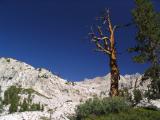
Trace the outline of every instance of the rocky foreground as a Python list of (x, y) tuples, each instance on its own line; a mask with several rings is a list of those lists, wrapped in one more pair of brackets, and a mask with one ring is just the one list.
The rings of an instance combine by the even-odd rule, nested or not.
[[(43, 105), (44, 105), (44, 110), (40, 112), (19, 112), (11, 114), (8, 114), (8, 112), (9, 106), (4, 106), (4, 109), (2, 113), (1, 112), (0, 120), (41, 120), (46, 119), (51, 117), (52, 119), (53, 120), (68, 120), (67, 116), (69, 116), (75, 113), (75, 109), (78, 104), (82, 103), (89, 98), (96, 96), (103, 97), (108, 96), (110, 85), (110, 74), (107, 75), (103, 77), (99, 77), (92, 79), (85, 79), (84, 81), (78, 82), (70, 82), (61, 78), (58, 76), (45, 69), (41, 68), (37, 68), (37, 69), (25, 63), (9, 58), (0, 58), (0, 83), (2, 93), (1, 94), (2, 99), (4, 95), (4, 91), (5, 91), (11, 86), (19, 86), (26, 89), (31, 89), (35, 91), (31, 95), (33, 104), (34, 103), (39, 103)], [(120, 89), (122, 88), (126, 88), (130, 91), (132, 91), (135, 86), (139, 88), (142, 91), (146, 91), (148, 82), (144, 83), (141, 86), (140, 82), (141, 76), (140, 74), (136, 74), (134, 75), (129, 75), (121, 76), (120, 83)], [(21, 94), (19, 95), (22, 100), (28, 96), (25, 94)], [(153, 101), (153, 104), (159, 105), (160, 108), (160, 100), (157, 104), (156, 102), (158, 101)]]

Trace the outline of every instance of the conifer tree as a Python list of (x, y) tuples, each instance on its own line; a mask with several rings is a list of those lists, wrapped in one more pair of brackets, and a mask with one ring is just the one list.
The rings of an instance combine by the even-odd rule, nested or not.
[(137, 45), (133, 48), (130, 48), (129, 51), (131, 52), (135, 52), (138, 54), (132, 59), (136, 62), (142, 63), (146, 63), (149, 62), (150, 64), (150, 66), (146, 71), (144, 75), (143, 79), (147, 79), (150, 78), (151, 80), (151, 84), (149, 89), (152, 91), (150, 92), (154, 94), (153, 95), (152, 97), (160, 97), (160, 12), (156, 11), (151, 1), (149, 0), (135, 0), (135, 2), (136, 6), (132, 12), (133, 18), (133, 20), (136, 26), (137, 30), (136, 41)]

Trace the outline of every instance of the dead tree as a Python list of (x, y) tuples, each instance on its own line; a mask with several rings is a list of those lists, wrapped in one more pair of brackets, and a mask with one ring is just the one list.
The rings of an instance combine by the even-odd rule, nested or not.
[[(93, 42), (94, 42), (97, 48), (96, 50), (104, 53), (108, 56), (109, 56), (110, 64), (109, 62), (111, 77), (111, 81), (110, 92), (110, 96), (118, 96), (119, 92), (118, 91), (118, 86), (120, 85), (118, 85), (120, 77), (120, 74), (119, 69), (117, 63), (117, 58), (116, 53), (117, 55), (115, 44), (115, 36), (114, 34), (117, 27), (118, 26), (112, 26), (112, 23), (110, 17), (109, 10), (106, 10), (106, 12), (103, 18), (102, 16), (101, 19), (103, 19), (104, 26), (103, 25), (103, 27), (98, 26), (96, 27), (97, 31), (95, 33), (92, 26), (91, 29), (91, 33), (89, 33)], [(107, 33), (105, 34), (103, 33), (104, 29), (102, 29), (105, 25), (106, 28), (107, 26)]]

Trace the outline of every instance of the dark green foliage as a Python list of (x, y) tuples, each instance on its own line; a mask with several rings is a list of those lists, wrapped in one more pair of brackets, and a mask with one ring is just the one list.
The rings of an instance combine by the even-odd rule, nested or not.
[(145, 63), (150, 62), (150, 66), (146, 71), (143, 78), (150, 78), (151, 80), (151, 85), (149, 86), (148, 93), (146, 94), (148, 97), (149, 98), (154, 98), (152, 99), (160, 98), (160, 12), (158, 12), (155, 10), (153, 5), (151, 1), (149, 0), (135, 0), (136, 7), (135, 8), (132, 13), (134, 22), (136, 24), (137, 30), (137, 37), (136, 35), (137, 44), (135, 47), (130, 49), (131, 52), (136, 52), (137, 54), (138, 55), (133, 58), (135, 62)]
[(19, 92), (20, 94), (21, 88), (17, 88), (16, 86), (11, 86), (11, 87), (7, 89), (4, 93), (4, 98), (3, 103), (6, 105), (10, 104), (9, 111), (10, 113), (17, 112), (17, 110), (19, 103), (20, 97), (18, 96)]
[(75, 86), (76, 84), (77, 83), (70, 81), (68, 81), (64, 84)]
[(37, 109), (37, 105), (36, 104), (32, 104), (31, 106), (31, 110), (34, 111), (38, 110)]
[(46, 74), (41, 75), (43, 76), (38, 76), (39, 78), (43, 78), (48, 79), (48, 75)]
[(21, 107), (20, 112), (28, 111), (29, 109), (29, 104), (28, 104), (26, 99), (24, 99), (22, 104)]
[(20, 112), (29, 111), (41, 111), (39, 110), (43, 111), (44, 108), (39, 104), (41, 103), (35, 104), (37, 103), (33, 103), (31, 104), (27, 103), (27, 100), (24, 99), (23, 104), (21, 106)]
[(38, 104), (32, 104), (30, 110), (31, 111), (37, 111), (38, 109), (38, 111), (42, 110), (40, 103)]
[[(72, 120), (160, 120), (160, 111), (156, 111), (153, 107), (153, 111), (152, 109), (134, 108), (128, 105), (128, 101), (127, 103), (124, 98), (118, 97), (112, 97), (114, 98), (110, 98), (98, 99), (99, 98), (90, 99), (83, 104), (82, 104), (77, 107), (76, 114), (75, 116), (70, 116), (69, 119)], [(135, 92), (139, 97), (139, 90), (135, 90)]]
[(31, 94), (35, 92), (33, 89), (29, 88), (27, 89), (23, 89), (23, 91), (22, 92), (27, 94)]
[(82, 104), (77, 107), (76, 114), (76, 119), (79, 120), (80, 120), (90, 115), (102, 115), (112, 113), (118, 113), (122, 111), (127, 111), (130, 107), (125, 101), (123, 98), (119, 97), (115, 97), (111, 98), (106, 98), (100, 99), (98, 98), (90, 99), (83, 104)]
[(138, 53), (138, 55), (134, 57), (134, 60), (137, 62), (146, 62), (148, 61), (152, 63), (157, 63), (160, 51), (160, 13), (159, 13), (155, 11), (153, 6), (150, 0), (135, 0), (136, 6), (132, 13), (133, 13), (134, 23), (136, 24), (137, 30), (137, 37), (136, 35), (137, 45), (133, 48), (129, 50), (134, 51)]
[[(21, 111), (19, 112), (30, 111), (39, 111), (44, 109), (44, 106), (41, 106), (39, 102), (38, 104), (32, 103), (32, 101), (31, 94), (36, 92), (32, 89), (23, 89), (19, 87), (13, 86), (10, 87), (5, 91), (4, 96), (3, 104), (8, 105), (10, 104), (9, 111), (11, 113)], [(19, 94), (27, 94), (28, 96), (28, 98), (25, 98), (21, 104)], [(19, 110), (18, 111), (18, 106), (21, 109)]]
[[(129, 111), (125, 112), (121, 112), (116, 114), (112, 113), (104, 115), (99, 116), (95, 116), (91, 115), (88, 117), (84, 119), (80, 119), (83, 120), (160, 120), (160, 111), (156, 111), (148, 110), (139, 108), (137, 109), (132, 109), (134, 108), (130, 109)], [(75, 120), (77, 119), (73, 119), (71, 120)]]
[(0, 99), (0, 114), (3, 110), (3, 104), (1, 96)]
[[(3, 103), (7, 105), (10, 103), (16, 102), (18, 102), (20, 98), (19, 98), (18, 94), (20, 93), (21, 89), (22, 88), (18, 88), (15, 86), (11, 86), (11, 87), (7, 89), (4, 93), (4, 102)], [(18, 103), (14, 103), (16, 104)]]
[(146, 93), (146, 97), (149, 99), (155, 99), (160, 98), (160, 65), (158, 66), (159, 65), (152, 67), (146, 71), (144, 76), (143, 79), (147, 79), (150, 78), (151, 79), (151, 83), (148, 87), (148, 91)]
[(17, 112), (18, 108), (17, 110), (18, 106), (18, 103), (14, 101), (10, 104), (9, 111), (9, 113)]
[(1, 85), (0, 87), (0, 114), (3, 110), (3, 103), (1, 95), (2, 91), (1, 90)]
[(44, 111), (44, 105), (42, 103), (41, 110), (42, 111)]
[(132, 95), (128, 92), (128, 88), (123, 88), (125, 89), (120, 89), (119, 92), (119, 96), (125, 98), (125, 100), (132, 102)]
[(39, 102), (37, 105), (37, 110), (41, 110), (41, 106)]
[(6, 62), (8, 62), (9, 64), (10, 60), (9, 58), (8, 58), (6, 58)]
[(142, 94), (140, 90), (138, 89), (134, 89), (133, 91), (134, 99), (134, 103), (137, 104), (143, 99), (142, 96)]

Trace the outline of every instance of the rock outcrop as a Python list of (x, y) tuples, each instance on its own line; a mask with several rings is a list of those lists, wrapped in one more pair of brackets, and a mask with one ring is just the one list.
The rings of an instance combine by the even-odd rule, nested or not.
[[(23, 120), (23, 118), (26, 120), (37, 120), (44, 117), (52, 117), (53, 120), (68, 120), (67, 116), (74, 114), (76, 106), (77, 105), (91, 97), (96, 96), (105, 97), (103, 96), (108, 96), (109, 92), (110, 84), (110, 74), (109, 74), (104, 77), (99, 77), (92, 79), (85, 79), (84, 81), (78, 82), (72, 82), (65, 80), (58, 76), (45, 69), (41, 68), (37, 68), (37, 69), (23, 62), (18, 61), (10, 58), (0, 58), (0, 84), (2, 92), (1, 96), (3, 97), (4, 91), (11, 86), (20, 86), (20, 87), (28, 89), (29, 88), (37, 92), (35, 92), (32, 97), (32, 101), (35, 103), (40, 103), (44, 105), (44, 111), (42, 112), (28, 112), (16, 113), (8, 115), (7, 112), (7, 107), (5, 112), (0, 116), (0, 120), (11, 120), (10, 117), (14, 120)], [(121, 76), (120, 83), (120, 88), (124, 88), (125, 87), (131, 89), (135, 88), (135, 83), (137, 84), (136, 87), (138, 87), (141, 89), (147, 89), (143, 86), (140, 86), (140, 80), (141, 76), (140, 74), (136, 74), (131, 76), (132, 75)], [(25, 96), (20, 94), (21, 98)], [(32, 118), (28, 117), (32, 115)], [(52, 114), (51, 112), (50, 110), (52, 110)]]

